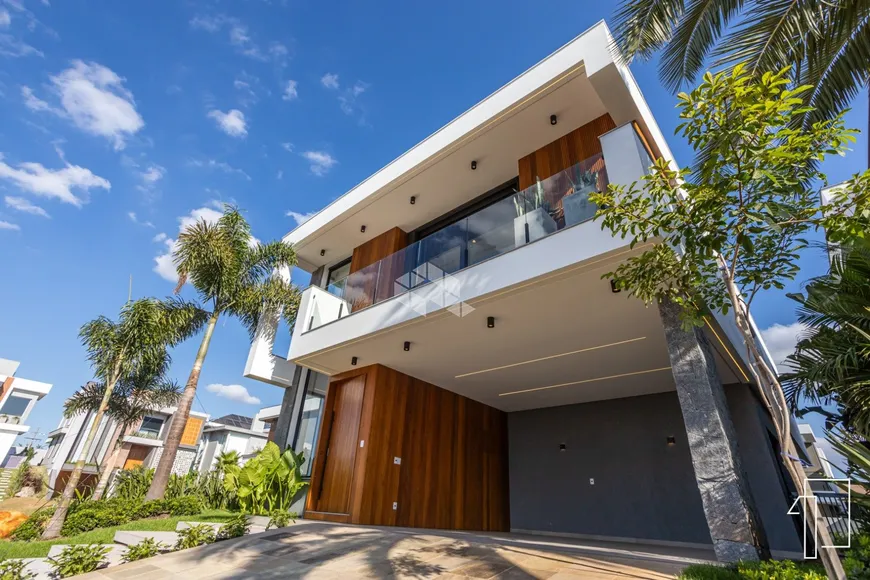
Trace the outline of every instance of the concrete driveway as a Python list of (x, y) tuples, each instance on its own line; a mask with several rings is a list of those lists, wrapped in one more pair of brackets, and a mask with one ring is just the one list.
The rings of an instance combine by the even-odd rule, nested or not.
[(574, 579), (673, 579), (688, 563), (712, 560), (712, 551), (552, 539), (512, 534), (489, 534), (349, 526), (299, 520), (294, 526), (136, 562), (77, 577), (86, 580), (237, 579), (423, 578)]

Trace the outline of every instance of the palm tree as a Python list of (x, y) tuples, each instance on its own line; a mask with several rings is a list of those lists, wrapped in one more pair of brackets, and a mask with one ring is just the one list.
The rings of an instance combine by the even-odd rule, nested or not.
[[(90, 499), (100, 500), (107, 486), (110, 475), (120, 453), (124, 438), (148, 413), (176, 404), (181, 395), (180, 388), (177, 383), (170, 381), (148, 369), (141, 369), (132, 376), (118, 381), (111, 395), (105, 414), (116, 423), (111, 437), (112, 449), (105, 454), (100, 467), (100, 479)], [(86, 412), (98, 410), (106, 387), (99, 382), (89, 382), (64, 403), (64, 416), (70, 417)]]
[(59, 536), (75, 491), (82, 474), (86, 460), (92, 453), (91, 449), (102, 418), (107, 410), (116, 386), (119, 382), (146, 370), (162, 374), (169, 362), (167, 347), (175, 345), (197, 331), (204, 324), (204, 317), (201, 311), (183, 300), (174, 298), (163, 301), (152, 299), (143, 299), (127, 302), (122, 309), (117, 323), (102, 315), (82, 326), (79, 335), (94, 371), (94, 376), (100, 378), (104, 389), (91, 426), (84, 443), (82, 453), (67, 482), (59, 503), (43, 534), (43, 539), (52, 539)]
[(146, 500), (157, 499), (163, 496), (195, 396), (200, 375), (217, 322), (222, 315), (237, 317), (247, 329), (253, 340), (260, 317), (266, 312), (281, 311), (289, 325), (293, 326), (299, 302), (299, 291), (283, 277), (296, 262), (296, 253), (289, 244), (279, 241), (262, 244), (252, 238), (250, 226), (235, 206), (225, 205), (223, 214), (214, 224), (201, 220), (185, 229), (178, 237), (174, 260), (179, 277), (176, 293), (188, 282), (195, 288), (208, 321), (195, 360), (172, 423)]
[(240, 456), (238, 452), (234, 450), (229, 451), (224, 451), (219, 454), (216, 460), (216, 470), (222, 473), (226, 473), (228, 469), (239, 466)]
[(759, 75), (789, 67), (796, 84), (813, 86), (805, 105), (812, 109), (803, 119), (804, 125), (837, 116), (867, 83), (870, 75), (870, 0), (842, 0), (831, 2), (819, 0), (710, 0), (688, 2), (684, 0), (624, 0), (616, 14), (616, 42), (628, 62), (636, 57), (647, 58), (662, 50), (658, 74), (669, 90), (676, 91), (684, 84), (694, 82), (711, 60), (714, 67), (732, 66), (743, 61), (751, 73)]
[[(829, 428), (838, 423), (847, 430), (870, 434), (870, 240), (857, 238), (849, 248), (840, 248), (828, 274), (815, 278), (807, 284), (806, 293), (790, 296), (799, 303), (798, 320), (808, 327), (807, 335), (798, 342), (795, 353), (787, 357), (787, 365), (792, 369), (781, 378), (791, 406), (796, 409), (803, 400), (815, 405), (807, 410), (820, 412), (828, 417)], [(821, 405), (834, 404), (839, 408), (837, 414), (826, 410)]]

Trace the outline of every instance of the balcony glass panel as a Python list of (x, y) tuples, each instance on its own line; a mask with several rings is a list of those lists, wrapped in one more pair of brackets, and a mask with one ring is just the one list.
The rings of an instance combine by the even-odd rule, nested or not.
[[(598, 209), (589, 199), (589, 195), (608, 187), (603, 155), (598, 154), (489, 206), (418, 241), (395, 253), (340, 280), (330, 280), (327, 290), (346, 301), (351, 313), (396, 296), (547, 236), (568, 227), (591, 220)], [(309, 329), (319, 327), (324, 322), (314, 321)]]

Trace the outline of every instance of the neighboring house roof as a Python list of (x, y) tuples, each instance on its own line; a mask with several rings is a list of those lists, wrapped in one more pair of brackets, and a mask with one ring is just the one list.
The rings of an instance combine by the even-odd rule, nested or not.
[(244, 429), (251, 429), (253, 422), (253, 418), (236, 414), (231, 414), (212, 420), (211, 422)]

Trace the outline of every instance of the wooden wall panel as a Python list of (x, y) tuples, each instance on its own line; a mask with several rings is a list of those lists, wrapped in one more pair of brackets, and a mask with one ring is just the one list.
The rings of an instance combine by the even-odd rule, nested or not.
[(407, 233), (396, 226), (363, 244), (355, 248), (352, 255), (350, 273), (358, 271), (404, 248), (407, 244)]
[(373, 264), (404, 249), (407, 244), (407, 234), (396, 226), (354, 249), (351, 260), (350, 275), (372, 266), (367, 273), (349, 278), (345, 295), (353, 312), (393, 296), (395, 278), (401, 275), (404, 264), (404, 256), (400, 255), (391, 260), (387, 260), (377, 269)]
[(597, 137), (617, 127), (608, 113), (600, 117), (520, 159), (518, 163), (519, 187), (522, 190), (534, 184), (537, 178), (543, 180), (577, 163), (602, 152), (601, 145)]
[[(381, 365), (374, 365), (351, 373), (365, 382), (350, 503), (350, 522), (361, 524), (453, 529), (504, 531), (509, 530), (506, 415), (500, 411)], [(312, 480), (311, 498), (316, 492), (321, 477), (326, 476), (322, 459), (323, 445), (319, 442)], [(330, 383), (325, 412), (329, 413), (330, 403), (349, 373), (335, 378)], [(320, 439), (327, 436), (329, 417), (325, 417)], [(308, 509), (326, 510), (309, 499)], [(395, 457), (402, 458), (398, 466), (394, 461)]]

